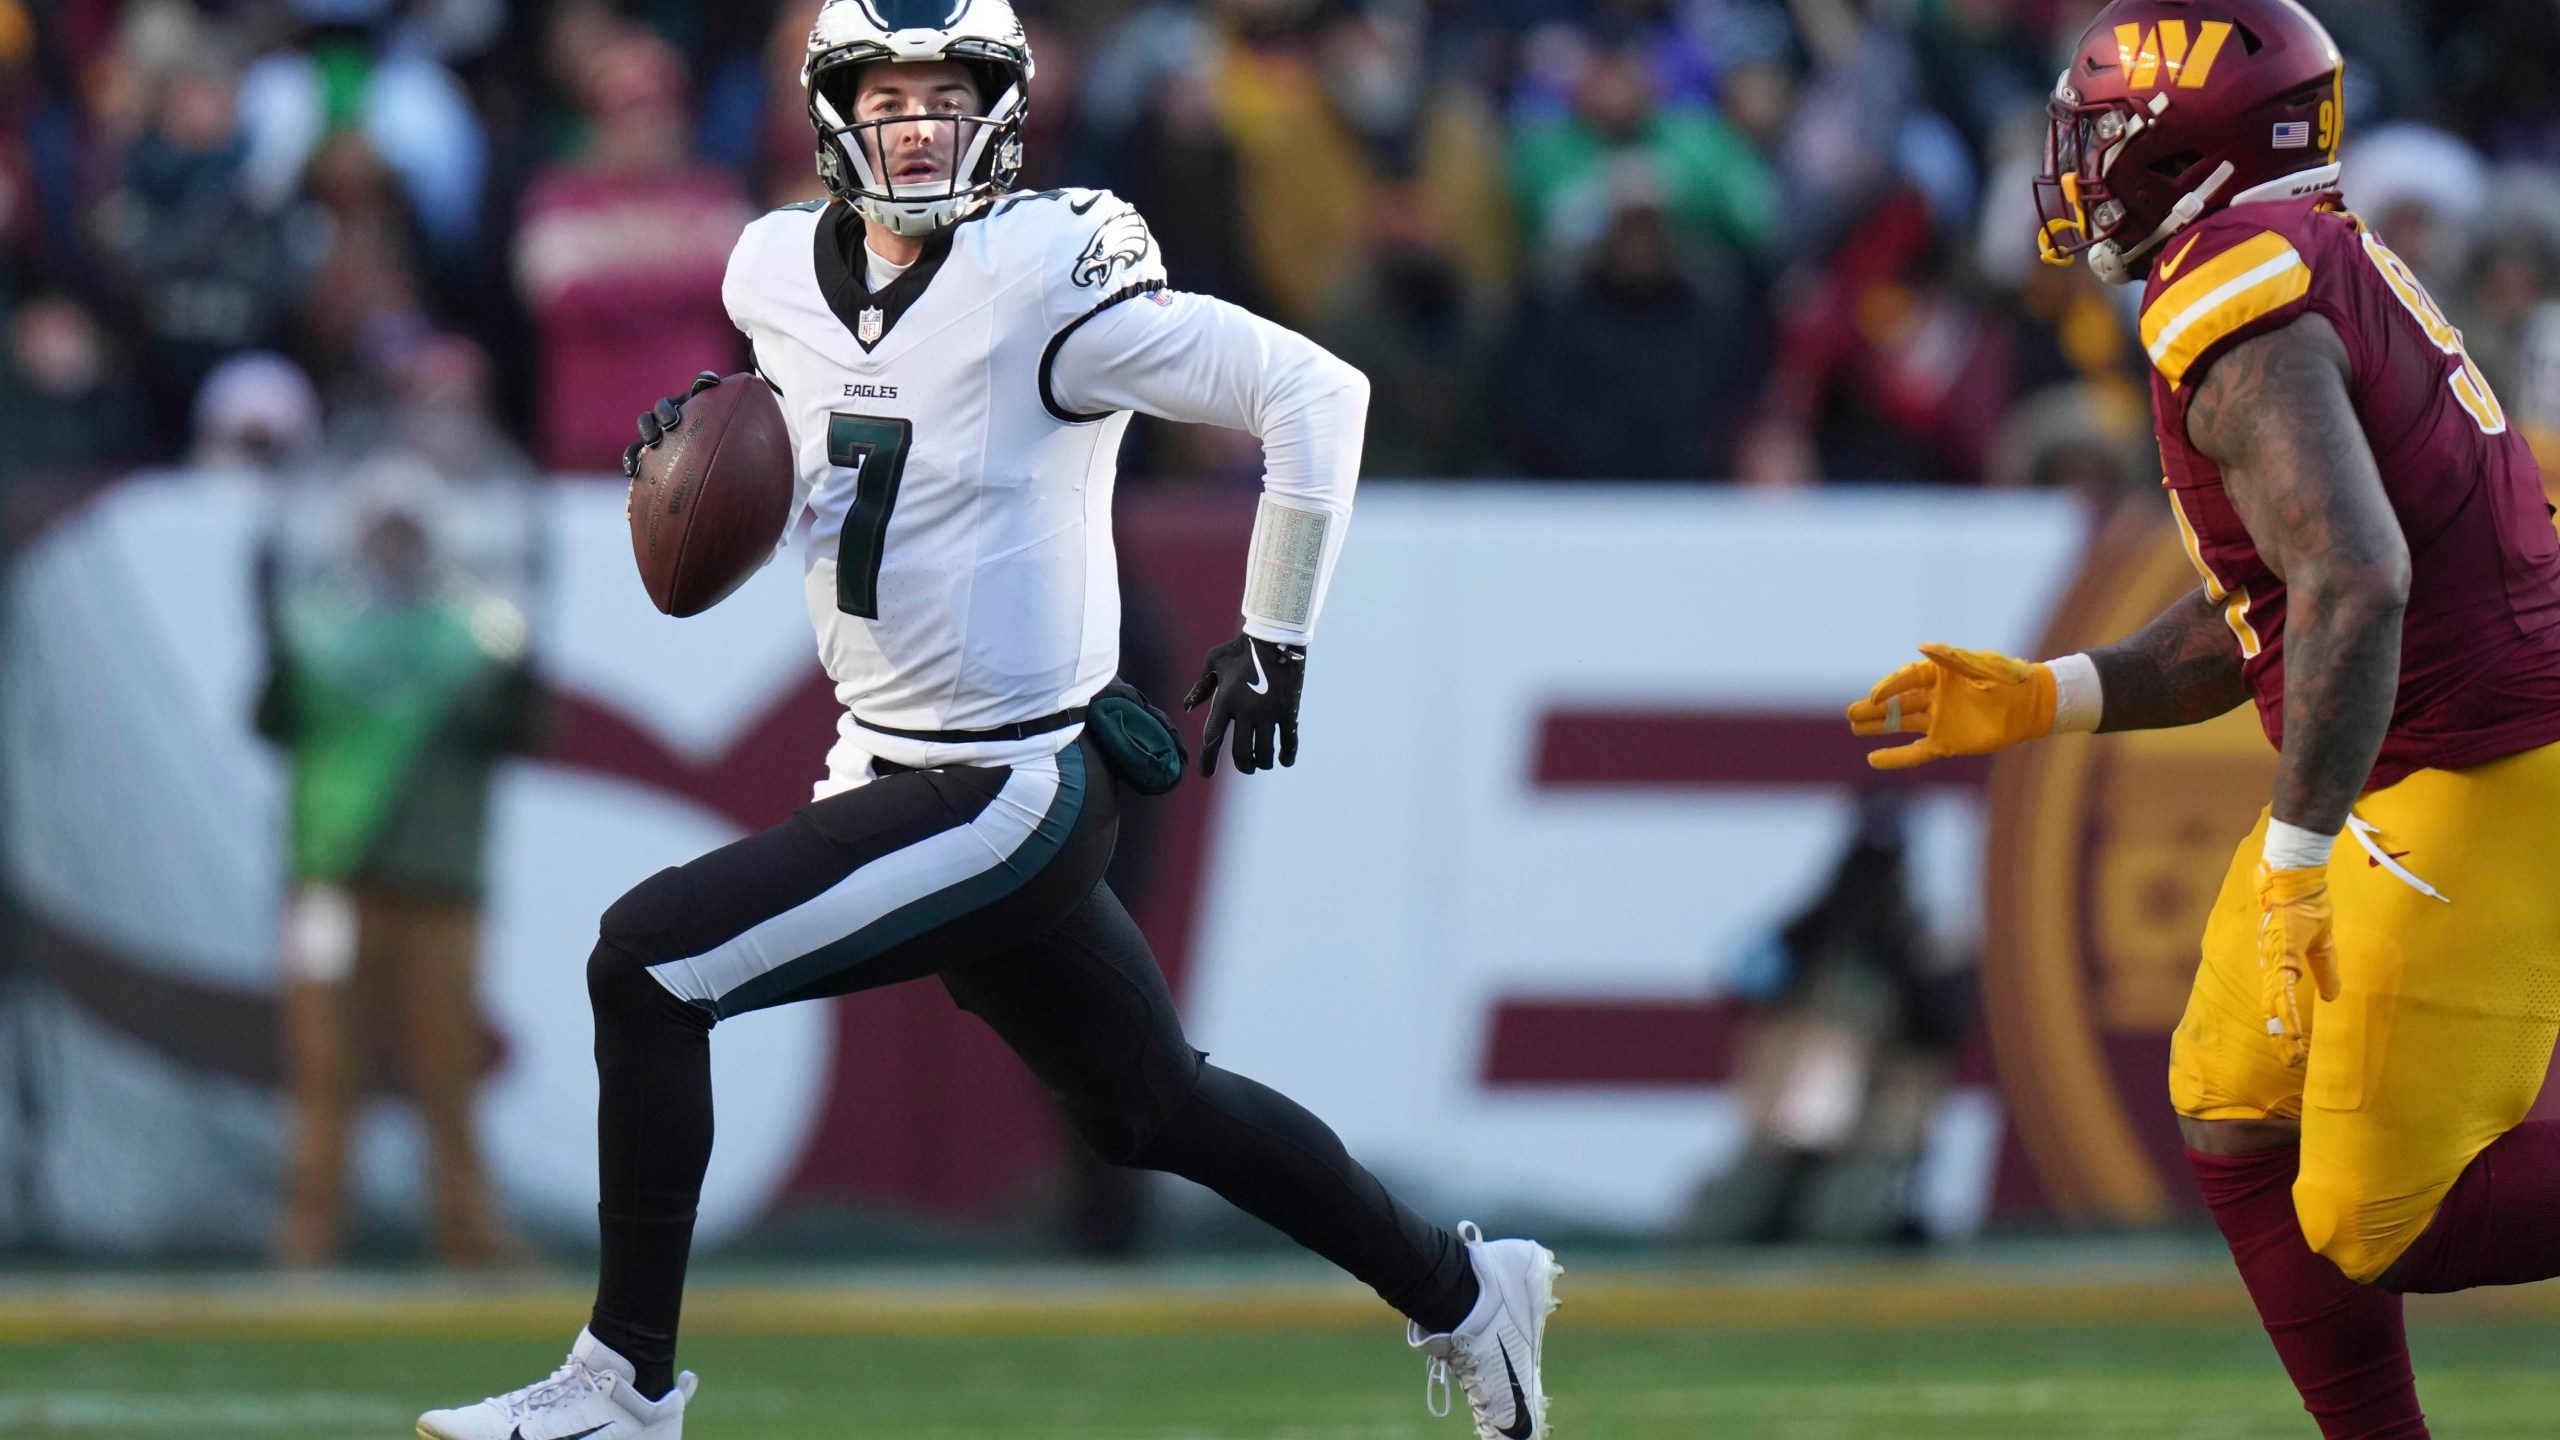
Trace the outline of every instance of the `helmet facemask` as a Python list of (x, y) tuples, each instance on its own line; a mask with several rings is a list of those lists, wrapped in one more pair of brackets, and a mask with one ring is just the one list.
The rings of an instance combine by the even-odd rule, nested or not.
[(2098, 243), (2114, 239), (2124, 225), (2125, 207), (2109, 193), (2105, 173), (2143, 118), (2140, 107), (2126, 98), (2079, 104), (2066, 84), (2051, 97), (2043, 169), (2034, 184), (2040, 258), (2047, 264), (2068, 265)]
[(2154, 183), (2188, 187), (2148, 233), (2128, 241), (2129, 207), (2110, 185), (2110, 174), (2137, 137), (2152, 129), (2173, 102), (2165, 89), (2145, 103), (2122, 97), (2084, 102), (2070, 86), (2067, 72), (2050, 100), (2044, 169), (2033, 185), (2039, 221), (2038, 250), (2043, 262), (2062, 267), (2085, 254), (2094, 273), (2109, 284), (2127, 284), (2141, 274), (2135, 263), (2196, 219), (2231, 176), (2235, 168), (2227, 159), (2197, 179), (2204, 157), (2188, 152), (2150, 160)]
[[(940, 113), (891, 115), (867, 120), (857, 118), (858, 76), (866, 63), (895, 63), (849, 55), (811, 63), (808, 82), (809, 114), (819, 137), (817, 167), (829, 191), (867, 220), (897, 234), (922, 235), (946, 228), (1014, 187), (1022, 162), (1022, 126), (1028, 108), (1023, 84), (1011, 65), (965, 61), (983, 96), (994, 95), (984, 114)], [(943, 164), (943, 178), (899, 184), (882, 173), (903, 146), (898, 127), (921, 124), (936, 127), (929, 143)]]

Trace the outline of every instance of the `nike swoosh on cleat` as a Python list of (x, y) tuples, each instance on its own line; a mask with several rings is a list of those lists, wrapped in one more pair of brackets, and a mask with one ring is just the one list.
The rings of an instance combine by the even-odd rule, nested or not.
[[(586, 1440), (608, 1428), (611, 1422), (601, 1425), (569, 1435), (552, 1437), (552, 1440)], [(511, 1433), (510, 1440), (529, 1440), (518, 1425)]]
[(1514, 1418), (1509, 1426), (1501, 1428), (1500, 1433), (1510, 1440), (1528, 1440), (1533, 1431), (1535, 1422), (1526, 1397), (1508, 1353), (1506, 1344), (1498, 1340), (1498, 1348), (1504, 1360), (1514, 1409)]
[(1248, 642), (1248, 649), (1253, 659), (1255, 670), (1255, 679), (1247, 684), (1248, 690), (1258, 695), (1267, 693), (1269, 684), (1259, 657), (1258, 648)]

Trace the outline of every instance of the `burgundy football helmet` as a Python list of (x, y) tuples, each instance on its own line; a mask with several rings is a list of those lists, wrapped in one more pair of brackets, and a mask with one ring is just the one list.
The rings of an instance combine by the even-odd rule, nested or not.
[(2219, 205), (2304, 195), (2335, 187), (2342, 125), (2341, 53), (2324, 28), (2294, 0), (2114, 0), (2094, 19), (2053, 91), (2044, 171), (2036, 182), (2040, 254), (2050, 264), (2065, 265), (2084, 253), (2100, 278), (2121, 285), (2147, 272), (2139, 262), (2179, 230)]

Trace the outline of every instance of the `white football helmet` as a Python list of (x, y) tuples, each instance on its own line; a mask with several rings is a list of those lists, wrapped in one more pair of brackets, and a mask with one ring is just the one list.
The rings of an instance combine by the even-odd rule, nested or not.
[[(925, 234), (950, 226), (1011, 189), (1019, 175), (1033, 61), (1024, 29), (1009, 0), (826, 0), (810, 35), (801, 76), (818, 137), (817, 168), (830, 193), (867, 219), (899, 234)], [(955, 61), (977, 73), (987, 113), (951, 118), (953, 152), (948, 179), (918, 184), (896, 184), (878, 175), (863, 141), (900, 118), (864, 122), (856, 119), (854, 78), (862, 65), (877, 62)]]

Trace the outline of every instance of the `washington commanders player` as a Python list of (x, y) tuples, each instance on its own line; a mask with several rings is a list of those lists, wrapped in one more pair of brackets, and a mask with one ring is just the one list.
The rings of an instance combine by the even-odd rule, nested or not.
[[(810, 514), (804, 585), (822, 659), (845, 709), (818, 798), (783, 824), (643, 881), (605, 913), (588, 971), (596, 1031), (602, 1268), (592, 1321), (549, 1380), (419, 1421), (424, 1440), (678, 1440), (695, 1379), (673, 1367), (695, 1207), (713, 1142), (708, 1047), (719, 1019), (932, 975), (1024, 1059), (1098, 1155), (1194, 1179), (1365, 1281), (1408, 1319), (1407, 1340), (1428, 1355), (1432, 1407), (1445, 1414), (1454, 1378), (1484, 1440), (1536, 1440), (1546, 1434), (1539, 1352), (1557, 1266), (1543, 1246), (1430, 1224), (1398, 1201), (1313, 1114), (1193, 1050), (1147, 943), (1101, 877), (1115, 839), (1119, 777), (1150, 790), (1169, 787), (1184, 765), (1169, 722), (1116, 684), (1119, 599), (1111, 526), (1114, 461), (1132, 411), (1255, 431), (1269, 464), (1237, 637), (1213, 650), (1191, 702), (1207, 704), (1204, 768), (1231, 723), (1238, 771), (1293, 764), (1305, 652), (1350, 513), (1368, 388), (1360, 374), (1299, 336), (1216, 300), (1172, 291), (1145, 220), (1102, 191), (1014, 192), (1034, 62), (1006, 0), (829, 0), (818, 12), (802, 72), (829, 203), (782, 209), (748, 226), (731, 257), (723, 296), (784, 412)], [(634, 457), (682, 422), (678, 399), (643, 417)]]
[(1931, 645), (1848, 711), (1858, 734), (1920, 732), (1919, 740), (1869, 756), (1884, 769), (1993, 750), (2053, 732), (2191, 725), (2252, 700), (2281, 757), (2271, 805), (2235, 858), (2206, 928), (2200, 972), (2172, 1045), (2170, 1090), (2199, 1183), (2284, 1364), (2328, 1438), (2425, 1436), (2400, 1318), (2402, 1296), (2560, 1275), (2560, 1122), (2527, 1122), (2560, 1026), (2560, 612), (2560, 544), (2532, 457), (2436, 304), (2385, 242), (2336, 201), (2342, 69), (2331, 37), (2292, 0), (2117, 0), (2094, 20), (2052, 94), (2048, 161), (2036, 191), (2047, 259), (2083, 258), (2106, 281), (2147, 281), (2141, 311), (2168, 502), (2203, 585), (2129, 640), (2044, 664)]

